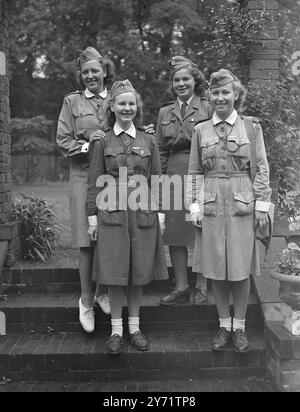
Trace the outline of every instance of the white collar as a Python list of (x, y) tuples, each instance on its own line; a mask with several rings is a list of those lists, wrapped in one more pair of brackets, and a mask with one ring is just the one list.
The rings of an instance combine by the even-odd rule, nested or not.
[[(232, 126), (234, 125), (238, 116), (238, 114), (236, 110), (234, 109), (232, 113), (230, 115), (225, 121), (225, 122), (230, 124)], [(219, 118), (219, 117), (214, 111), (213, 118), (213, 124), (216, 125), (219, 123), (223, 122), (223, 120)]]
[[(85, 90), (85, 94), (86, 98), (91, 98), (95, 96), (95, 94), (90, 91), (86, 88)], [(99, 96), (103, 99), (105, 99), (107, 97), (108, 93), (106, 87), (100, 94), (99, 92)]]
[(130, 136), (135, 139), (136, 137), (136, 129), (133, 123), (132, 123), (131, 127), (127, 130), (122, 129), (120, 125), (116, 122), (113, 129), (116, 136), (118, 136), (123, 132), (124, 132)]
[[(181, 109), (181, 107), (184, 102), (178, 97), (177, 98), (178, 102), (180, 107)], [(188, 101), (186, 101), (187, 105), (188, 106), (189, 106), (194, 96), (194, 93)]]

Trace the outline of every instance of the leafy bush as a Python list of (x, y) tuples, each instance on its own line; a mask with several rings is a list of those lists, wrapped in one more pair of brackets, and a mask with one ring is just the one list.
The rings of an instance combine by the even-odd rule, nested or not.
[(282, 252), (277, 255), (277, 259), (275, 262), (275, 266), (278, 272), (287, 275), (293, 275), (300, 276), (300, 250), (299, 246), (295, 243), (289, 243), (286, 248), (282, 250)]
[(19, 221), (21, 226), (22, 257), (25, 259), (41, 260), (45, 262), (49, 258), (53, 255), (55, 248), (57, 237), (59, 233), (59, 227), (56, 223), (54, 212), (49, 208), (45, 200), (38, 198), (34, 198), (30, 196), (21, 195), (21, 198), (15, 198), (13, 204), (12, 217)]

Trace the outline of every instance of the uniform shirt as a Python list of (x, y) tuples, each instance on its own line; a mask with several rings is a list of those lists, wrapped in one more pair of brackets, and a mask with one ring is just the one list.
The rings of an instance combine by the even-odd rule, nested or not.
[[(240, 170), (249, 170), (250, 164), (250, 148), (247, 144), (243, 150), (242, 157), (235, 159), (235, 147), (242, 143), (250, 143), (247, 137), (244, 125), (240, 117), (235, 109), (228, 118), (224, 121), (214, 113), (211, 122), (206, 122), (200, 125), (196, 129), (193, 138), (189, 166), (189, 176), (187, 187), (187, 197), (191, 203), (190, 208), (191, 213), (202, 213), (201, 206), (203, 200), (204, 190), (203, 186), (204, 182), (203, 176), (205, 172), (205, 168), (203, 168), (203, 163), (210, 161), (209, 156), (213, 153), (210, 151), (215, 150), (219, 170), (235, 170), (237, 165), (236, 161), (240, 162)], [(257, 133), (256, 144), (256, 154), (257, 172), (253, 184), (253, 189), (256, 201), (255, 204), (255, 210), (265, 212), (269, 211), (271, 191), (269, 181), (269, 169), (266, 154), (261, 126), (257, 123), (253, 123)], [(214, 130), (210, 127), (212, 122)], [(205, 148), (205, 154), (201, 149)], [(248, 156), (245, 154), (248, 149)], [(194, 184), (192, 182), (194, 175)]]

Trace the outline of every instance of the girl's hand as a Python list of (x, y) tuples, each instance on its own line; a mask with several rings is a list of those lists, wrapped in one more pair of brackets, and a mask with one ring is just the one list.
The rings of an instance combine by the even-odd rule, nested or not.
[(89, 140), (90, 144), (91, 143), (96, 140), (101, 140), (101, 138), (105, 137), (105, 132), (99, 129), (100, 130), (97, 130), (91, 133)]
[(201, 228), (201, 222), (202, 220), (201, 213), (191, 213), (191, 217), (192, 225), (195, 227)]
[(88, 233), (90, 237), (91, 241), (97, 241), (97, 231), (98, 225), (89, 225), (88, 232)]
[(268, 221), (268, 214), (267, 212), (255, 211), (255, 215), (254, 226), (256, 229), (258, 226), (259, 230), (263, 230), (267, 227)]
[(160, 221), (159, 223), (160, 227), (161, 235), (163, 236), (165, 232), (166, 227), (165, 222)]
[(146, 133), (154, 135), (155, 133), (154, 124), (150, 124), (142, 127)]

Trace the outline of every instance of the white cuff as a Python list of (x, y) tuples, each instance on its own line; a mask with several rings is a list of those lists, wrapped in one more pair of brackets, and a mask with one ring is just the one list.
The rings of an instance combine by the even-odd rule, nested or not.
[(97, 224), (97, 215), (92, 215), (94, 216), (88, 216), (88, 222), (90, 226), (96, 226)]
[(270, 203), (271, 202), (256, 201), (255, 208), (255, 210), (263, 212), (267, 212), (269, 211)]
[(89, 149), (89, 142), (85, 142), (87, 143), (84, 143), (81, 149), (82, 154), (83, 153), (87, 153)]
[(198, 203), (192, 203), (190, 206), (190, 213), (192, 214), (197, 213), (201, 213), (200, 204)]
[(164, 223), (165, 221), (165, 214), (163, 213), (158, 213), (158, 218), (160, 223)]

